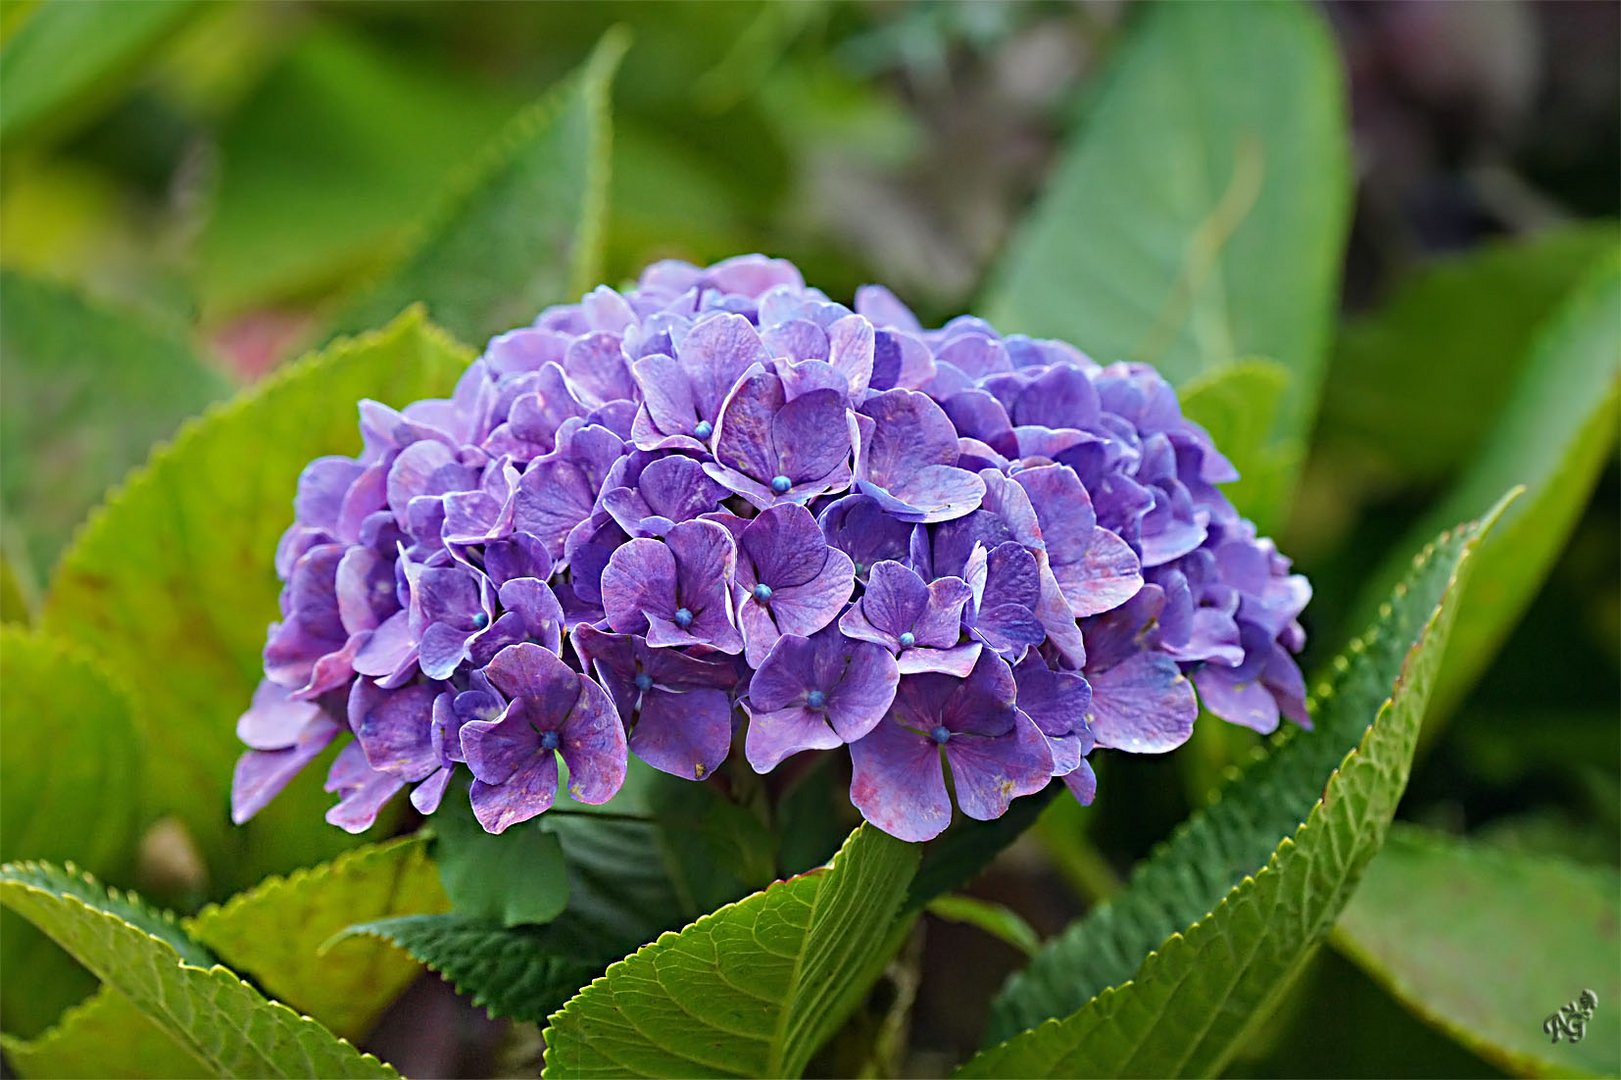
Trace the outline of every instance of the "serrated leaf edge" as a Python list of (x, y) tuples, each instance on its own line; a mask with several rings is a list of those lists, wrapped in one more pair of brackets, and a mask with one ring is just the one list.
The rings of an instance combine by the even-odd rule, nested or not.
[[(288, 1013), (302, 1023), (315, 1025), (335, 1040), (355, 1050), (362, 1060), (372, 1062), (388, 1075), (399, 1076), (397, 1070), (371, 1053), (362, 1051), (347, 1040), (330, 1032), (319, 1021), (292, 1008), (283, 1002), (265, 996), (255, 987), (225, 965), (217, 963), (207, 968), (186, 962), (170, 943), (121, 917), (115, 912), (96, 907), (79, 897), (50, 890), (29, 882), (14, 879), (0, 882), (0, 889), (11, 887), (67, 903), (92, 915), (116, 920), (128, 929), (145, 937), (174, 955), (176, 966), (217, 978), (220, 972), (250, 990), (272, 1009)], [(60, 869), (122, 901), (143, 909), (184, 933), (184, 929), (171, 912), (153, 907), (137, 895), (108, 886), (70, 863), (64, 863)], [(10, 870), (59, 869), (50, 864), (37, 861), (26, 861), (0, 865), (0, 873)], [(211, 1068), (211, 1063), (182, 1041), (181, 1046), (198, 1059), (201, 1064)], [(81, 1003), (72, 1008), (83, 1008), (88, 1003)]]
[[(1408, 576), (1424, 567), (1441, 544), (1447, 544), (1460, 529), (1471, 532), (1442, 592), (1443, 599), (1431, 613), (1414, 645), (1405, 656), (1390, 693), (1380, 706), (1356, 747), (1348, 751), (1324, 783), (1324, 796), (1353, 759), (1363, 754), (1379, 723), (1391, 709), (1397, 691), (1406, 679), (1409, 663), (1427, 635), (1445, 613), (1445, 607), (1483, 536), (1502, 516), (1508, 505), (1524, 491), (1523, 485), (1513, 489), (1479, 520), (1446, 530), (1414, 556)], [(1282, 837), (1264, 867), (1238, 881), (1212, 910), (1180, 931), (1174, 932), (1144, 958), (1138, 969), (1139, 973), (1159, 962), (1162, 954), (1178, 945), (1235, 901), (1239, 892), (1255, 886), (1257, 880), (1271, 873), (1325, 809), (1325, 798), (1321, 795), (1306, 817), (1293, 833)], [(1100, 1009), (1109, 1001), (1135, 984), (1137, 975), (1094, 995), (1088, 1002), (1064, 1018), (1050, 1017), (996, 1045), (976, 1052), (969, 1062), (1050, 1027), (1057, 1026), (1095, 1006)], [(1332, 663), (1334, 675), (1314, 692), (1310, 704), (1316, 706), (1334, 695), (1351, 665), (1343, 651)], [(1388, 600), (1381, 605), (1379, 622), (1352, 641), (1345, 652), (1360, 653), (1371, 643), (1392, 612)], [(1407, 592), (1405, 579), (1392, 590), (1399, 597)], [(1191, 826), (1185, 820), (1172, 835), (1179, 835)], [(1296, 737), (1292, 728), (1284, 738)]]

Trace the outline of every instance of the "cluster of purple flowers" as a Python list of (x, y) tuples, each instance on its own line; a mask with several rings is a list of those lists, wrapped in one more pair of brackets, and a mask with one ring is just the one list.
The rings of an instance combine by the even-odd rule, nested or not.
[(883, 287), (864, 287), (850, 310), (806, 285), (791, 263), (747, 255), (711, 266), (655, 263), (626, 294), (605, 287), (492, 340), (449, 399), (418, 402), (401, 411), (361, 402), (362, 454), (314, 460), (299, 479), (295, 518), (277, 552), (283, 620), (269, 629), (263, 682), (237, 731), (249, 748), (236, 767), (232, 813), (246, 821), (345, 730), (353, 734), (330, 767), (331, 823), (358, 832), (406, 785), (418, 811), (433, 813), (456, 769), (468, 769), (476, 818), (496, 833), (553, 805), (563, 761), (572, 798), (600, 804), (619, 790), (631, 752), (661, 771), (701, 781), (726, 760), (740, 728), (746, 762), (761, 773), (804, 751), (850, 747), (852, 802), (870, 822), (907, 841), (935, 837), (951, 819), (946, 767), (962, 813), (985, 820), (1060, 777), (1083, 802), (1095, 791), (1089, 751), (1166, 752), (1188, 739), (1201, 697), (1211, 714), (1268, 733), (1285, 717), (1307, 724), (1298, 653), (1309, 586), (1216, 488), (1237, 475), (1203, 430), (1182, 416), (1174, 390), (1146, 365), (1097, 365), (1067, 343), (1003, 335), (974, 317), (928, 331)]

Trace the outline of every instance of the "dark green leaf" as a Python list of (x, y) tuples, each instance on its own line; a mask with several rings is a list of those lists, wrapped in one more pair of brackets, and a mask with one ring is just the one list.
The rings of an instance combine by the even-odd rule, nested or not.
[(1501, 508), (1483, 522), (1450, 530), (1420, 554), (1407, 581), (1398, 585), (1375, 625), (1335, 661), (1330, 682), (1315, 693), (1314, 732), (1297, 732), (1235, 781), (1209, 809), (1196, 816), (1135, 873), (1126, 891), (1066, 931), (1008, 986), (996, 1005), (991, 1039), (1040, 1023), (970, 1061), (964, 1075), (1177, 1075), (1218, 1073), (1246, 1029), (1280, 993), (1329, 929), (1379, 844), (1402, 791), (1425, 708), (1474, 548)]
[[(1500, 527), (1481, 548), (1479, 585), (1456, 629), (1436, 693), (1435, 714), (1444, 718), (1471, 687), (1532, 600), (1581, 515), (1603, 467), (1615, 454), (1618, 404), (1621, 400), (1621, 255), (1605, 259), (1542, 330), (1487, 445), (1445, 501), (1415, 528), (1414, 536), (1441, 523), (1480, 513), (1493, 502), (1490, 492), (1524, 484), (1527, 495), (1509, 508)], [(1378, 580), (1393, 580), (1389, 567)]]
[[(0, 822), (0, 862), (31, 858), (77, 862), (99, 874), (124, 876), (131, 865), (143, 817), (140, 757), (128, 699), (88, 657), (40, 634), (0, 627)], [(94, 990), (94, 980), (44, 936), (8, 911), (0, 912), (0, 969), (28, 972), (28, 979), (0, 979), (0, 1007), (10, 1031), (30, 1036), (43, 1030), (69, 1005)]]
[[(1621, 878), (1613, 868), (1584, 866), (1553, 857), (1510, 853), (1409, 826), (1396, 827), (1342, 916), (1334, 939), (1337, 946), (1415, 1013), (1485, 1058), (1518, 1075), (1621, 1075), (1621, 969), (1615, 961), (1621, 949)], [(1599, 1007), (1580, 1042), (1554, 1041), (1542, 1030), (1542, 1022), (1586, 989), (1596, 992)]]
[(1294, 2), (1257, 5), (1170, 3), (1147, 7), (1133, 27), (1091, 111), (994, 277), (985, 314), (1004, 329), (1072, 340), (1101, 363), (1122, 359), (1154, 363), (1175, 383), (1248, 355), (1273, 357), (1294, 373), (1273, 435), (1303, 437), (1315, 410), (1333, 312), (1349, 202), (1349, 168), (1341, 73), (1330, 35), (1316, 11)]
[(209, 1074), (225, 1077), (396, 1077), (394, 1070), (336, 1037), (318, 1023), (264, 997), (224, 967), (212, 966), (205, 950), (190, 941), (179, 927), (129, 898), (109, 893), (90, 878), (39, 864), (29, 863), (0, 867), (0, 902), (28, 918), (162, 1029)]
[(568, 882), (562, 846), (555, 834), (543, 830), (541, 821), (525, 822), (500, 835), (489, 834), (476, 822), (466, 797), (466, 786), (457, 784), (432, 819), (435, 835), (434, 859), (454, 913), (473, 920), (491, 920), (504, 927), (546, 923), (557, 917), (568, 903)]
[(229, 393), (229, 381), (200, 359), (183, 337), (149, 325), (134, 316), (97, 305), (68, 288), (9, 271), (0, 274), (0, 376), (6, 388), (0, 412), (0, 496), (34, 578), (41, 580), (88, 510), (187, 417)]
[(187, 929), (233, 968), (252, 976), (264, 990), (318, 1020), (336, 1033), (350, 1038), (361, 1036), (418, 972), (415, 965), (374, 941), (347, 940), (328, 947), (329, 940), (357, 921), (442, 912), (449, 905), (421, 838), (409, 838), (347, 852), (330, 863), (266, 881), (220, 905), (211, 905), (186, 922)]
[(41, 620), (45, 629), (92, 652), (132, 693), (152, 812), (173, 814), (186, 826), (208, 861), (215, 895), (226, 895), (268, 874), (318, 862), (357, 842), (321, 819), (330, 798), (321, 791), (320, 761), (247, 826), (233, 830), (228, 817), (228, 791), (239, 746), (233, 727), (260, 678), (264, 629), (277, 615), (278, 584), (273, 567), (278, 537), (289, 522), (298, 474), (310, 459), (324, 454), (356, 453), (360, 445), (355, 403), (367, 396), (399, 407), (417, 399), (449, 394), (468, 357), (465, 351), (412, 311), (383, 331), (336, 344), (325, 353), (284, 369), (235, 401), (188, 425), (94, 515), (58, 568)]
[(607, 971), (554, 1016), (546, 1032), (546, 1076), (610, 1074), (658, 1077), (682, 1075), (795, 1076), (858, 1002), (888, 957), (881, 955), (918, 859), (918, 849), (864, 825), (854, 833), (828, 868), (790, 879), (702, 918), (678, 934), (665, 935)]
[(1329, 445), (1417, 483), (1441, 480), (1485, 443), (1493, 422), (1514, 398), (1515, 383), (1525, 369), (1540, 329), (1605, 253), (1615, 248), (1616, 225), (1564, 229), (1530, 238), (1495, 243), (1426, 266), (1401, 284), (1383, 307), (1346, 325), (1337, 342), (1324, 393), (1320, 437)]
[(481, 342), (497, 331), (530, 322), (542, 307), (580, 293), (596, 284), (600, 273), (609, 164), (609, 96), (613, 75), (629, 43), (625, 33), (610, 32), (578, 73), (516, 119), (498, 137), (472, 184), (452, 198), (421, 231), (420, 239), (403, 261), (336, 320), (336, 329), (347, 330), (373, 325), (413, 302), (425, 302), (434, 318), (465, 340)]
[(948, 894), (934, 899), (926, 906), (926, 911), (937, 918), (975, 926), (1027, 955), (1034, 955), (1040, 947), (1040, 939), (1032, 927), (1019, 915), (1004, 905), (961, 894)]

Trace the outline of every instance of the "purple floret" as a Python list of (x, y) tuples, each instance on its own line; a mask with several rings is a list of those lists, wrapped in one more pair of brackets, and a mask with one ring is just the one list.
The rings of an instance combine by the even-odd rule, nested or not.
[(1186, 742), (1200, 709), (1262, 732), (1309, 720), (1298, 665), (1310, 586), (1219, 490), (1238, 475), (1154, 369), (1136, 363), (1099, 366), (1068, 344), (1007, 335), (968, 315), (929, 330), (886, 288), (863, 286), (849, 307), (808, 286), (793, 264), (752, 254), (705, 267), (660, 261), (624, 292), (602, 287), (491, 340), (444, 400), (360, 404), (360, 453), (311, 461), (297, 481), (292, 522), (275, 553), (281, 612), (266, 637), (263, 681), (242, 719), (231, 815), (247, 821), (326, 748), (340, 744), (327, 779), (334, 825), (363, 831), (401, 791), (422, 814), (434, 813), (458, 775), (468, 777), (477, 820), (497, 832), (553, 805), (562, 753), (575, 800), (601, 802), (619, 788), (630, 752), (670, 775), (702, 782), (725, 768), (739, 734), (746, 765), (768, 772), (791, 755), (851, 747), (853, 803), (875, 825), (908, 840), (936, 836), (951, 818), (947, 766), (964, 815), (987, 819), (1058, 778), (1084, 803), (1095, 793), (1092, 751), (1160, 753)]

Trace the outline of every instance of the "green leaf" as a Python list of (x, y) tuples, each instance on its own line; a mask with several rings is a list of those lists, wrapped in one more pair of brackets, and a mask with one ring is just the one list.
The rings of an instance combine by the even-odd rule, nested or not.
[(1615, 223), (1557, 230), (1534, 237), (1492, 243), (1459, 256), (1436, 261), (1404, 280), (1383, 307), (1348, 324), (1337, 340), (1324, 394), (1319, 436), (1327, 444), (1417, 483), (1438, 482), (1485, 443), (1494, 419), (1504, 412), (1543, 324), (1615, 244)]
[(316, 1022), (268, 1000), (226, 968), (209, 965), (205, 950), (187, 940), (180, 928), (128, 898), (107, 892), (89, 877), (35, 863), (0, 866), (0, 901), (30, 920), (179, 1043), (208, 1074), (229, 1077), (394, 1077), (395, 1071), (336, 1037)]
[(399, 266), (336, 319), (337, 330), (370, 326), (412, 302), (423, 301), (436, 319), (462, 339), (481, 342), (499, 330), (528, 323), (541, 308), (592, 287), (599, 280), (609, 164), (609, 97), (613, 75), (628, 45), (627, 34), (611, 30), (579, 72), (517, 118), (498, 138), (473, 183), (446, 204)]
[[(1481, 513), (1493, 500), (1492, 492), (1523, 484), (1527, 495), (1509, 508), (1499, 528), (1481, 548), (1479, 583), (1467, 611), (1458, 623), (1435, 695), (1435, 714), (1443, 718), (1467, 693), (1536, 594), (1587, 504), (1604, 464), (1615, 454), (1618, 404), (1621, 400), (1621, 254), (1605, 259), (1544, 327), (1487, 445), (1448, 497), (1414, 529), (1417, 536), (1443, 522)], [(1380, 580), (1394, 579), (1388, 568)]]
[(266, 881), (221, 905), (211, 905), (186, 922), (188, 930), (234, 968), (251, 976), (267, 993), (318, 1019), (335, 1033), (348, 1037), (361, 1037), (417, 973), (416, 965), (373, 940), (347, 939), (328, 945), (332, 938), (357, 921), (444, 912), (449, 904), (420, 836), (349, 851), (330, 863)]
[(787, 880), (698, 920), (678, 934), (667, 934), (611, 968), (550, 1019), (544, 1075), (674, 1076), (679, 1075), (798, 1076), (820, 1044), (837, 1029), (888, 959), (881, 953), (919, 858), (917, 849), (865, 825), (854, 832), (828, 868)]
[(457, 915), (411, 916), (365, 923), (352, 927), (348, 933), (394, 944), (444, 979), (491, 1015), (539, 1024), (615, 960), (636, 947), (634, 943), (604, 954), (601, 941), (567, 912), (552, 924), (505, 927), (498, 920)]
[[(228, 795), (234, 761), (241, 749), (233, 728), (260, 678), (264, 628), (277, 617), (279, 585), (272, 566), (279, 536), (289, 522), (298, 474), (310, 459), (325, 454), (356, 453), (360, 446), (355, 403), (368, 396), (397, 406), (450, 392), (469, 354), (412, 311), (381, 331), (334, 345), (324, 353), (285, 368), (244, 395), (186, 426), (98, 510), (61, 561), (43, 612), (42, 627), (94, 654), (132, 693), (151, 811), (173, 814), (185, 825), (208, 861), (214, 895), (229, 895), (269, 874), (320, 861), (357, 842), (321, 820), (326, 804), (319, 760), (261, 815), (238, 830), (229, 824)], [(53, 707), (41, 718), (46, 724), (63, 722)]]
[(1314, 732), (1298, 732), (1244, 774), (1207, 810), (1197, 815), (1135, 873), (1128, 890), (1069, 929), (1005, 990), (993, 1016), (992, 1039), (1053, 1016), (1065, 1017), (1024, 1031), (969, 1061), (962, 1075), (1190, 1075), (1219, 1073), (1253, 1020), (1273, 1004), (1329, 929), (1379, 845), (1403, 790), (1425, 707), (1474, 548), (1501, 508), (1483, 522), (1452, 529), (1421, 553), (1408, 580), (1397, 587), (1378, 622), (1335, 662), (1333, 679), (1315, 694)]
[(147, 1017), (127, 998), (105, 986), (83, 1002), (68, 1010), (52, 1028), (29, 1042), (0, 1033), (0, 1045), (10, 1066), (22, 1077), (97, 1079), (114, 1076), (136, 1080), (175, 1080), (210, 1077), (214, 1074), (155, 1022)]
[(17, 532), (27, 563), (42, 577), (81, 520), (109, 488), (144, 459), (154, 443), (170, 435), (182, 420), (229, 393), (227, 378), (201, 360), (184, 337), (149, 325), (135, 316), (95, 304), (71, 289), (11, 271), (0, 272), (0, 376), (7, 389), (0, 407), (0, 497)]
[(1289, 370), (1271, 360), (1253, 359), (1229, 364), (1193, 378), (1181, 387), (1180, 396), (1183, 414), (1203, 426), (1211, 435), (1216, 445), (1239, 471), (1241, 480), (1223, 487), (1223, 491), (1244, 516), (1254, 519), (1263, 535), (1278, 527), (1289, 493), (1287, 488), (1299, 466), (1303, 443), (1297, 438), (1274, 443), (1270, 435), (1289, 382)]
[(71, 112), (80, 118), (95, 106), (112, 98), (135, 68), (153, 50), (164, 42), (182, 21), (202, 6), (191, 0), (150, 0), (136, 5), (110, 0), (41, 3), (0, 49), (0, 141), (10, 143)]
[[(0, 631), (0, 787), (0, 863), (30, 858), (77, 862), (99, 874), (124, 876), (132, 864), (138, 833), (143, 822), (140, 757), (128, 699), (90, 658), (46, 636), (5, 626)], [(94, 980), (45, 937), (10, 912), (0, 912), (0, 969), (29, 972), (28, 979), (0, 979), (0, 1010), (12, 1032), (31, 1036), (47, 1028), (64, 1008), (94, 990)]]
[(217, 198), (198, 241), (197, 285), (206, 309), (215, 315), (341, 283), (355, 273), (373, 273), (464, 163), (470, 160), (512, 114), (517, 103), (436, 65), (431, 57), (375, 45), (328, 22), (305, 36), (229, 118), (220, 138), (221, 165)]
[(1033, 955), (1040, 949), (1040, 938), (1032, 927), (1014, 911), (1004, 905), (965, 895), (952, 894), (934, 898), (927, 906), (928, 913), (945, 920), (975, 926), (1029, 956)]
[[(444, 891), (457, 915), (479, 920), (492, 920), (504, 927), (551, 922), (566, 908), (569, 896), (562, 844), (554, 833), (543, 830), (541, 821), (526, 822), (498, 836), (487, 833), (474, 818), (464, 784), (457, 784), (432, 820), (436, 836), (434, 852)], [(350, 924), (367, 920), (351, 918)]]
[(1294, 373), (1273, 436), (1302, 438), (1311, 423), (1323, 371), (1348, 216), (1350, 175), (1342, 80), (1332, 40), (1318, 13), (1301, 4), (1169, 4), (1149, 6), (1131, 29), (1093, 107), (1049, 182), (1047, 192), (994, 273), (985, 314), (1005, 330), (1070, 339), (1102, 363), (1122, 359), (1153, 363), (1177, 383), (1245, 356), (1272, 356)]
[(659, 823), (659, 843), (672, 880), (690, 915), (707, 912), (766, 886), (776, 877), (777, 840), (753, 811), (727, 798), (715, 784), (655, 773), (645, 785), (648, 814)]
[[(493, 1014), (539, 1023), (609, 965), (667, 930), (678, 927), (699, 913), (691, 905), (692, 886), (684, 877), (689, 868), (668, 866), (663, 831), (674, 823), (617, 819), (597, 812), (559, 812), (555, 809), (542, 817), (544, 828), (561, 843), (567, 865), (567, 910), (547, 925), (504, 926), (498, 916), (470, 917), (467, 913), (381, 920), (353, 927), (348, 932), (373, 936), (402, 948)], [(606, 808), (617, 813), (642, 811), (649, 770), (637, 769), (634, 762), (630, 780)]]
[[(1621, 1070), (1621, 969), (1615, 962), (1621, 940), (1621, 877), (1613, 868), (1585, 866), (1554, 857), (1512, 853), (1398, 823), (1339, 922), (1334, 944), (1413, 1012), (1496, 1065), (1522, 1076), (1617, 1076)], [(1586, 989), (1595, 991), (1600, 1005), (1581, 1042), (1551, 1041), (1541, 1022)]]

